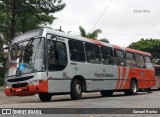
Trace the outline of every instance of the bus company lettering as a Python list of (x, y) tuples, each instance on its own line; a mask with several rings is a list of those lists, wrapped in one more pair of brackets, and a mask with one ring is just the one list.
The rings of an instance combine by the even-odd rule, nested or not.
[(95, 73), (93, 74), (97, 77), (114, 77), (114, 74), (101, 73)]

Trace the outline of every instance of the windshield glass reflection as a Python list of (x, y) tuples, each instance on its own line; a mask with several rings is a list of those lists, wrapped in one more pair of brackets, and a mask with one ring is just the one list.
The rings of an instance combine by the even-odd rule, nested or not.
[(7, 70), (6, 76), (20, 75), (33, 72), (39, 71), (43, 71), (45, 70), (44, 55), (44, 39), (41, 37), (37, 38), (31, 38), (30, 40), (23, 42), (11, 45), (10, 49), (10, 53)]

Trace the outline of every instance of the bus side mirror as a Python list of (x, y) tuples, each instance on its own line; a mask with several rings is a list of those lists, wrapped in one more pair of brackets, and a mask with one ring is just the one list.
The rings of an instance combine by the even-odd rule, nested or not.
[(57, 39), (57, 36), (56, 35), (52, 35), (52, 39)]
[(57, 40), (57, 36), (56, 35), (48, 34), (47, 35), (47, 39), (56, 40)]
[(8, 52), (9, 48), (9, 46), (5, 45), (3, 47), (3, 52)]

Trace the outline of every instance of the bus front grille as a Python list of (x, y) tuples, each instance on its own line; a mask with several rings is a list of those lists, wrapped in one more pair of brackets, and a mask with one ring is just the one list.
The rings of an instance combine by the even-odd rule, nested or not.
[(27, 77), (22, 77), (14, 79), (10, 79), (6, 81), (11, 82), (12, 82), (25, 81), (30, 79), (34, 77), (33, 76), (29, 76)]
[(12, 88), (17, 88), (24, 87), (28, 85), (28, 83), (16, 83), (18, 84), (14, 84), (13, 83)]

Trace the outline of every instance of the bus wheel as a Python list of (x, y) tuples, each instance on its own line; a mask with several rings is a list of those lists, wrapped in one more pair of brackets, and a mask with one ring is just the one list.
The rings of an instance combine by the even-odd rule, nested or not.
[(130, 88), (131, 89), (127, 90), (124, 91), (125, 95), (136, 95), (138, 91), (138, 85), (136, 80), (131, 80), (130, 87)]
[(100, 91), (100, 92), (103, 97), (108, 97), (113, 95), (113, 91), (109, 91), (104, 90)]
[(39, 97), (42, 102), (47, 102), (51, 100), (52, 95), (48, 93), (39, 93)]
[(131, 89), (130, 87), (131, 93), (132, 95), (136, 95), (138, 91), (138, 85), (136, 81), (135, 80), (131, 80)]
[(79, 80), (77, 79), (76, 79), (72, 81), (71, 88), (71, 94), (70, 94), (72, 99), (75, 100), (77, 100), (81, 98), (82, 92), (82, 88)]

